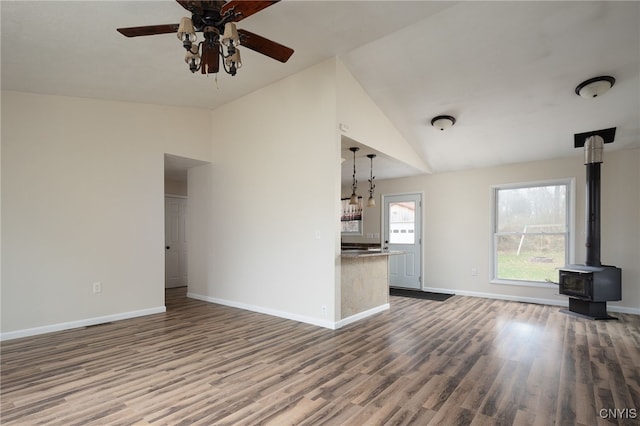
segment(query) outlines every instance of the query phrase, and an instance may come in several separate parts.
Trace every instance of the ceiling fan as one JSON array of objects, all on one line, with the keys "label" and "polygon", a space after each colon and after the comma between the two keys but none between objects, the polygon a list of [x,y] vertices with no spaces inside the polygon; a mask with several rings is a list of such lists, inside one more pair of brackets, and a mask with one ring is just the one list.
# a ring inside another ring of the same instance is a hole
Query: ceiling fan
[{"label": "ceiling fan", "polygon": [[[214,0],[175,0],[191,14],[191,18],[185,17],[181,19],[180,24],[173,24],[118,28],[117,31],[127,37],[133,37],[172,33],[176,33],[186,51],[185,61],[193,73],[200,70],[202,74],[217,73],[220,67],[220,58],[222,58],[223,68],[229,75],[236,75],[237,70],[242,66],[238,46],[243,46],[284,63],[290,58],[295,50],[243,29],[237,29],[235,23],[264,9],[276,3],[281,0],[261,0],[257,1],[245,0],[218,1]],[[202,32],[203,40],[199,42],[196,32]]]}]

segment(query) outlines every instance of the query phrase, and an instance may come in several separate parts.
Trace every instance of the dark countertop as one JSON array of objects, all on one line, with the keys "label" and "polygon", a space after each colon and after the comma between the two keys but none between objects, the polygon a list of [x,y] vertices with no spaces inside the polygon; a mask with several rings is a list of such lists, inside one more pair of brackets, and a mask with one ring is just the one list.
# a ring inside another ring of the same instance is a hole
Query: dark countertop
[{"label": "dark countertop", "polygon": [[341,251],[341,257],[346,258],[353,258],[370,257],[383,256],[398,255],[405,254],[405,252],[396,250],[392,251],[386,250],[388,251],[383,251],[378,249],[376,250],[347,249],[346,249]]}]

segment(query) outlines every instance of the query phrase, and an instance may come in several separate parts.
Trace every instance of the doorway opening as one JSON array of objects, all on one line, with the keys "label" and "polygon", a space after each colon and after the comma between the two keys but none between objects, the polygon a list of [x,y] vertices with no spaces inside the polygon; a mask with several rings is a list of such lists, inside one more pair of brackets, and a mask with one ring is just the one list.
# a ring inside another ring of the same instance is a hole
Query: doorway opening
[{"label": "doorway opening", "polygon": [[203,161],[164,153],[164,217],[165,227],[164,250],[165,254],[164,271],[165,278],[163,287],[165,298],[165,307],[172,294],[186,294],[189,282],[188,270],[189,258],[188,242],[189,238],[188,210],[189,200],[188,190],[189,186],[188,169],[209,163]]}]

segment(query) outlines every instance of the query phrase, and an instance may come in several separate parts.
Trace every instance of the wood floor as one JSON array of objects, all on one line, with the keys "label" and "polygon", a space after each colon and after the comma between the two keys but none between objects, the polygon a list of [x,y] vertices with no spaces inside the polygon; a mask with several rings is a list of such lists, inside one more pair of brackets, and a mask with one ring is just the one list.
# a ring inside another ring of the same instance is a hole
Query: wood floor
[{"label": "wood floor", "polygon": [[173,289],[167,294],[167,313],[103,325],[3,342],[1,348],[1,424],[6,425],[182,425],[260,425],[362,425],[366,424],[459,425],[556,425],[638,424],[640,417],[640,316],[619,314],[620,321],[591,321],[561,313],[556,307],[456,296],[444,302],[391,297],[391,310],[334,331],[273,317],[185,298],[185,289]]}]

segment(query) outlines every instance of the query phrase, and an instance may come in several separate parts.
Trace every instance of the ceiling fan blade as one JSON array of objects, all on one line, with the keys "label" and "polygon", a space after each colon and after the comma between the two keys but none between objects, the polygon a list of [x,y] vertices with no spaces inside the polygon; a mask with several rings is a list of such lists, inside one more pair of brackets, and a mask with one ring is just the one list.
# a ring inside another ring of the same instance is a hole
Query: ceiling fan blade
[{"label": "ceiling fan blade", "polygon": [[231,0],[231,1],[223,5],[220,11],[221,15],[233,8],[236,15],[236,18],[232,21],[237,22],[262,10],[280,1],[281,0],[260,0],[256,1],[248,0]]},{"label": "ceiling fan blade", "polygon": [[218,44],[213,45],[215,46],[210,46],[206,43],[202,44],[201,67],[201,73],[204,74],[218,73],[219,69],[219,63]]},{"label": "ceiling fan blade", "polygon": [[198,2],[197,1],[185,0],[176,0],[183,8],[192,13],[195,13],[199,15],[202,15],[202,9]]},{"label": "ceiling fan blade", "polygon": [[117,31],[127,37],[133,37],[153,35],[160,34],[172,33],[176,33],[179,27],[179,24],[165,24],[167,25],[162,25],[142,26],[138,27],[118,28]]},{"label": "ceiling fan blade", "polygon": [[240,39],[240,45],[284,63],[289,59],[294,52],[294,50],[290,48],[243,29],[237,29]]},{"label": "ceiling fan blade", "polygon": [[214,12],[218,13],[223,5],[225,4],[225,0],[176,0],[180,5],[188,11],[192,13],[203,17],[206,13],[204,12]]}]

